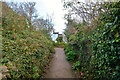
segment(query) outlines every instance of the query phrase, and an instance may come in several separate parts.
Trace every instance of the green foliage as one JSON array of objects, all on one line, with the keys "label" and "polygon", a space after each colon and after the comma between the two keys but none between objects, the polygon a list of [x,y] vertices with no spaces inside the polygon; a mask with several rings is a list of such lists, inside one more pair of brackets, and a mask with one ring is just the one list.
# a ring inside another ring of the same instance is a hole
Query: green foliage
[{"label": "green foliage", "polygon": [[[119,20],[120,16],[119,13],[120,9],[117,9],[116,6],[118,6],[118,3],[112,3],[108,5],[105,5],[105,7],[109,7],[109,9],[108,13],[105,13],[101,14],[101,18],[99,19],[97,31],[98,31],[97,35],[94,36],[99,36],[98,38],[94,37],[93,50],[94,57],[95,61],[93,64],[94,68],[93,73],[95,73],[94,76],[97,80],[98,78],[101,79],[114,79],[119,80],[119,76],[120,76],[119,70],[120,68],[117,66],[120,66],[120,61],[119,63],[120,57],[120,53],[119,55],[120,51],[119,49],[120,45],[119,46],[120,42],[120,31],[119,33],[120,29],[119,25],[120,23],[120,18]],[[113,7],[111,10],[110,6],[114,6]],[[120,5],[120,2],[119,3]],[[100,75],[102,76],[99,76]]]},{"label": "green foliage", "polygon": [[[10,73],[10,78],[13,79],[21,79],[26,78],[30,79],[32,78],[36,79],[40,78],[43,71],[45,67],[49,61],[50,56],[51,58],[52,53],[54,53],[54,49],[52,41],[47,39],[47,37],[41,33],[37,31],[32,31],[30,32],[28,28],[25,27],[27,26],[24,19],[24,21],[21,21],[21,17],[17,14],[15,13],[14,15],[10,14],[7,16],[2,17],[2,58],[0,59],[2,64],[3,65],[7,66],[8,70],[8,73]],[[16,18],[17,16],[18,18],[18,19]],[[9,15],[9,19],[8,17]],[[15,18],[17,19],[14,19]]]},{"label": "green foliage", "polygon": [[[78,70],[80,69],[84,74],[85,72],[85,79],[89,79],[89,80],[93,79],[97,80],[95,79],[115,80],[119,80],[120,72],[120,52],[120,16],[119,14],[120,10],[119,8],[120,2],[115,2],[117,3],[106,3],[102,4],[102,6],[105,11],[105,12],[100,13],[99,16],[96,17],[99,19],[95,19],[92,24],[94,24],[95,25],[90,28],[90,26],[86,24],[81,24],[78,29],[76,35],[69,35],[68,39],[71,43],[68,44],[72,46],[69,47],[73,49],[72,50],[71,53],[73,51],[77,53],[79,55],[78,62],[74,63],[73,68],[73,69],[77,69],[78,68]],[[79,64],[80,61],[80,66],[81,67],[77,67]],[[68,56],[67,54],[66,56]]]},{"label": "green foliage", "polygon": [[68,43],[65,43],[64,41],[64,47],[63,45],[64,50],[70,49],[69,48]]},{"label": "green foliage", "polygon": [[53,41],[54,48],[55,47],[59,47],[64,48],[66,45],[66,43],[62,41],[63,42],[56,41],[58,42]]},{"label": "green foliage", "polygon": [[76,69],[78,72],[80,68],[80,62],[79,61],[75,61],[77,62],[73,63],[72,69]]},{"label": "green foliage", "polygon": [[67,43],[66,43],[64,47],[65,53],[66,55],[66,59],[69,61],[75,61],[77,58],[77,53],[73,52],[72,47],[71,49]]},{"label": "green foliage", "polygon": [[69,51],[73,51],[70,49],[66,49],[65,52],[66,53],[71,52]]},{"label": "green foliage", "polygon": [[60,42],[53,42],[54,47],[60,47]]},{"label": "green foliage", "polygon": [[59,37],[55,40],[58,42],[63,42],[63,37]]},{"label": "green foliage", "polygon": [[77,56],[75,52],[71,51],[66,54],[66,59],[69,61],[74,61],[75,60]]},{"label": "green foliage", "polygon": [[61,42],[61,47],[64,48],[65,48],[66,44],[65,42]]}]

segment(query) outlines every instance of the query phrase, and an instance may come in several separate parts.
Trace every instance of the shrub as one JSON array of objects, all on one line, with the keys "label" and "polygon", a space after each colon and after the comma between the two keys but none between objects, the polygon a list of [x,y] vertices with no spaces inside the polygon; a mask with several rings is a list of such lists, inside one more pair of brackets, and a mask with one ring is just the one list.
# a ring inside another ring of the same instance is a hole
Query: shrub
[{"label": "shrub", "polygon": [[[99,24],[97,28],[97,32],[99,33],[96,34],[97,38],[94,37],[93,40],[94,41],[93,46],[93,56],[95,61],[93,62],[95,63],[92,63],[94,68],[93,70],[94,78],[97,79],[112,79],[119,80],[120,72],[119,74],[120,68],[120,61],[119,63],[120,57],[120,48],[119,50],[120,44],[119,46],[120,42],[120,28],[119,23],[120,25],[120,18],[119,20],[120,16],[119,13],[120,9],[117,9],[117,6],[120,5],[120,2],[115,2],[117,3],[113,3],[105,5],[105,7],[108,7],[109,11],[108,11],[106,15],[106,13],[102,13],[100,18],[98,22]],[[111,8],[112,6],[112,10]]]},{"label": "shrub", "polygon": [[[69,45],[71,44],[72,51],[73,50],[77,52],[79,56],[78,60],[80,63],[81,67],[81,71],[85,73],[85,78],[89,80],[103,79],[108,80],[119,80],[120,72],[120,44],[120,14],[119,16],[120,8],[119,10],[120,4],[120,0],[119,2],[107,3],[103,3],[101,6],[105,12],[100,13],[93,22],[91,26],[91,24],[87,25],[86,23],[82,23],[80,26],[78,25],[79,28],[76,35],[74,37],[71,35],[69,35],[68,40],[69,41],[71,40],[72,43],[69,43]],[[77,65],[77,62],[76,64],[74,63],[73,69],[75,69]],[[75,25],[70,24],[73,26]],[[67,34],[66,37],[68,36]]]},{"label": "shrub", "polygon": [[69,47],[68,43],[64,43],[64,47],[63,45],[64,50],[70,49],[69,48]]},{"label": "shrub", "polygon": [[73,50],[70,49],[66,49],[65,52],[66,53],[68,53]]},{"label": "shrub", "polygon": [[[49,60],[51,56],[53,52],[54,54],[54,49],[52,41],[47,39],[47,37],[41,33],[37,31],[29,31],[29,28],[26,28],[27,24],[25,24],[26,20],[22,21],[15,17],[21,17],[15,13],[14,14],[10,14],[7,16],[2,17],[2,58],[0,59],[2,64],[2,65],[7,66],[8,69],[8,73],[10,73],[10,78],[13,79],[21,79],[26,78],[31,79],[31,78],[35,79],[40,78],[43,71],[45,67],[49,61]],[[14,19],[15,18],[17,19]]]},{"label": "shrub", "polygon": [[63,42],[63,37],[59,37],[55,40],[58,42]]},{"label": "shrub", "polygon": [[60,47],[60,42],[54,42],[53,46],[54,44],[54,47]]},{"label": "shrub", "polygon": [[73,63],[72,69],[76,69],[78,72],[80,68],[80,61],[75,61],[77,62]]},{"label": "shrub", "polygon": [[69,61],[75,61],[76,57],[77,57],[75,52],[71,51],[66,54],[66,59]]}]

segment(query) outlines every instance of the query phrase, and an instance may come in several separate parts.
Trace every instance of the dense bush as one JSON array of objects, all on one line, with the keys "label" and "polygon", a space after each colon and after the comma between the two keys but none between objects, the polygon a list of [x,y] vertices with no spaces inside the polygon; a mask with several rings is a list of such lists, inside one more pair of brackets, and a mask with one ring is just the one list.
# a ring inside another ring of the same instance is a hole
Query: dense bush
[{"label": "dense bush", "polygon": [[80,62],[79,61],[75,61],[77,62],[73,63],[72,69],[75,69],[79,71],[80,67]]},{"label": "dense bush", "polygon": [[65,53],[67,53],[73,50],[69,49],[66,49],[65,47]]},{"label": "dense bush", "polygon": [[95,61],[91,63],[93,63],[93,67],[95,68],[92,72],[94,73],[94,77],[97,79],[114,79],[118,80],[120,79],[119,75],[120,77],[120,69],[119,65],[120,67],[120,61],[119,63],[120,57],[120,53],[119,55],[120,51],[120,14],[119,16],[120,8],[119,10],[120,6],[119,7],[120,3],[120,2],[117,3],[105,4],[105,7],[109,9],[110,10],[106,12],[108,13],[102,13],[98,22],[97,32],[98,32],[95,36],[94,34],[93,41],[94,41],[93,46],[93,56],[92,56],[95,60]]},{"label": "dense bush", "polygon": [[66,43],[62,41],[63,42],[57,41],[58,42],[53,41],[54,48],[55,47],[59,47],[64,48],[66,45]]},{"label": "dense bush", "polygon": [[60,42],[57,42],[53,41],[54,48],[55,47],[60,47]]},{"label": "dense bush", "polygon": [[66,59],[69,61],[75,61],[76,57],[77,59],[77,54],[75,52],[71,51],[69,51],[66,55]]},{"label": "dense bush", "polygon": [[25,18],[23,22],[21,19],[22,16],[20,16],[16,13],[12,11],[13,14],[8,14],[7,16],[3,16],[2,19],[2,54],[1,58],[2,57],[1,61],[2,65],[7,66],[8,70],[9,75],[10,73],[10,78],[13,79],[33,78],[35,79],[40,78],[43,71],[45,67],[49,61],[51,56],[53,52],[54,54],[54,49],[52,41],[47,39],[47,37],[41,33],[37,31],[31,31],[30,33],[29,28],[25,27],[27,26]]},{"label": "dense bush", "polygon": [[[79,54],[78,62],[74,63],[73,68],[74,69],[80,68],[77,70],[84,73],[84,78],[89,79],[97,79],[114,80],[119,80],[120,78],[120,61],[119,63],[120,57],[120,20],[120,14],[119,16],[120,8],[120,2],[115,2],[117,3],[106,3],[102,4],[102,8],[106,11],[104,12],[99,14],[99,16],[97,16],[97,19],[93,19],[95,20],[91,23],[94,24],[90,29],[90,25],[88,25],[84,23],[80,25],[78,23],[79,28],[77,29],[77,33],[74,35],[69,35],[68,42],[69,40],[69,45],[70,45],[73,51]],[[80,65],[79,66],[79,67],[76,66]]]},{"label": "dense bush", "polygon": [[63,37],[59,37],[55,40],[58,42],[63,42]]}]

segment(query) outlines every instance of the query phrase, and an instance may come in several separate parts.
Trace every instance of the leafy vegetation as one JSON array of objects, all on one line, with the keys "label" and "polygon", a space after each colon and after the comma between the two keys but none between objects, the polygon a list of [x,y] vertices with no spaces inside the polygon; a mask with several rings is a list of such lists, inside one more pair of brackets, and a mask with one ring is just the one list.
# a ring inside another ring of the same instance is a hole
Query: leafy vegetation
[{"label": "leafy vegetation", "polygon": [[56,41],[58,42],[53,41],[53,45],[56,47],[58,47],[65,48],[63,47],[67,44],[63,41],[63,36],[58,36],[60,37],[57,37]]},{"label": "leafy vegetation", "polygon": [[63,42],[63,37],[59,37],[55,40],[58,42]]},{"label": "leafy vegetation", "polygon": [[[51,58],[52,53],[54,53],[54,47],[52,41],[53,40],[49,38],[41,32],[36,30],[29,29],[27,22],[25,18],[26,17],[21,16],[10,8],[11,7],[8,7],[6,3],[2,3],[3,5],[3,10],[2,12],[4,13],[2,17],[2,52],[1,59],[0,59],[3,66],[7,66],[8,70],[9,75],[10,74],[9,78],[12,79],[31,79],[29,78],[37,79],[41,77],[45,67],[48,63],[50,60],[50,56]],[[6,10],[7,12],[4,11]]]},{"label": "leafy vegetation", "polygon": [[77,62],[73,63],[72,69],[74,69],[79,70],[80,68],[80,62],[79,61],[75,61]]},{"label": "leafy vegetation", "polygon": [[71,51],[67,53],[66,56],[67,60],[70,61],[74,61],[76,58],[76,53],[72,51]]},{"label": "leafy vegetation", "polygon": [[65,53],[67,53],[73,50],[69,49],[65,49]]},{"label": "leafy vegetation", "polygon": [[[73,21],[68,13],[67,21],[68,20],[67,28],[65,30],[65,34],[67,38],[68,44],[68,45],[74,52],[78,53],[79,57],[77,58],[77,62],[73,64],[73,69],[77,69],[79,73],[85,73],[81,75],[85,79],[103,79],[110,80],[114,79],[115,80],[119,80],[120,73],[120,61],[119,63],[120,57],[120,26],[120,14],[119,16],[120,8],[120,2],[115,2],[111,3],[109,2],[105,2],[100,4],[98,3],[94,4],[94,7],[90,9],[96,10],[96,13],[91,13],[92,11],[88,14],[95,15],[97,16],[89,16],[87,17],[92,19],[91,20],[84,16],[83,14],[86,9],[84,9],[88,7],[83,6],[82,8],[81,6],[86,4],[87,6],[87,3],[82,3],[75,1],[71,2],[68,2],[67,8],[70,8],[72,14],[72,11],[76,12],[76,14],[80,17],[85,17],[82,22],[79,22],[75,19]],[[83,13],[81,12],[80,14],[79,9],[80,6],[83,10]],[[72,34],[69,29],[73,29],[75,30]],[[98,7],[102,7],[100,8],[98,10]],[[73,23],[77,22],[76,24]],[[91,2],[90,5],[92,4]],[[86,12],[85,14],[87,14]],[[76,25],[77,23],[77,27]],[[66,56],[68,56],[67,54]],[[74,5],[75,4],[77,5]],[[99,14],[96,14],[97,13]]]},{"label": "leafy vegetation", "polygon": [[10,79],[23,79],[25,78],[32,79],[30,78],[37,79],[41,77],[45,67],[48,63],[50,60],[52,53],[54,53],[54,47],[64,47],[64,48],[66,55],[66,59],[69,61],[73,62],[73,64],[72,69],[76,69],[80,74],[82,78],[90,80],[102,79],[109,80],[119,80],[120,78],[120,23],[120,1],[118,2],[107,2],[99,3],[101,2],[92,3],[94,2],[88,3],[84,3],[76,0],[74,1],[65,2],[64,8],[68,9],[68,13],[69,12],[65,17],[67,19],[68,23],[66,23],[67,26],[64,33],[67,39],[67,43],[63,43],[62,37],[58,37],[57,39],[57,43],[53,42],[51,38],[51,32],[53,29],[53,24],[52,24],[50,19],[46,19],[46,20],[38,18],[35,12],[36,11],[34,7],[36,3],[28,2],[30,3],[18,4],[13,4],[11,5],[8,3],[10,7],[5,3],[3,3],[2,10],[2,30],[1,28],[2,34],[2,54],[0,59],[3,66],[7,67]]}]

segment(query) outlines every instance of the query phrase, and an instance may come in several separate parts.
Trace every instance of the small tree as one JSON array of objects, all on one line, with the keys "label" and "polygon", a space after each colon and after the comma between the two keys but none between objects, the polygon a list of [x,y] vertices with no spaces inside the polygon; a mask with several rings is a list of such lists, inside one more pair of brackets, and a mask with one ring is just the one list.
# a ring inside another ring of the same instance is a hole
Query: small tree
[{"label": "small tree", "polygon": [[11,2],[13,3],[8,3],[8,4],[13,10],[19,14],[20,15],[25,17],[23,18],[25,18],[30,29],[30,31],[33,30],[33,25],[35,21],[35,19],[38,15],[37,14],[37,10],[35,8],[36,3],[34,2],[29,2],[19,3],[15,3]]}]

